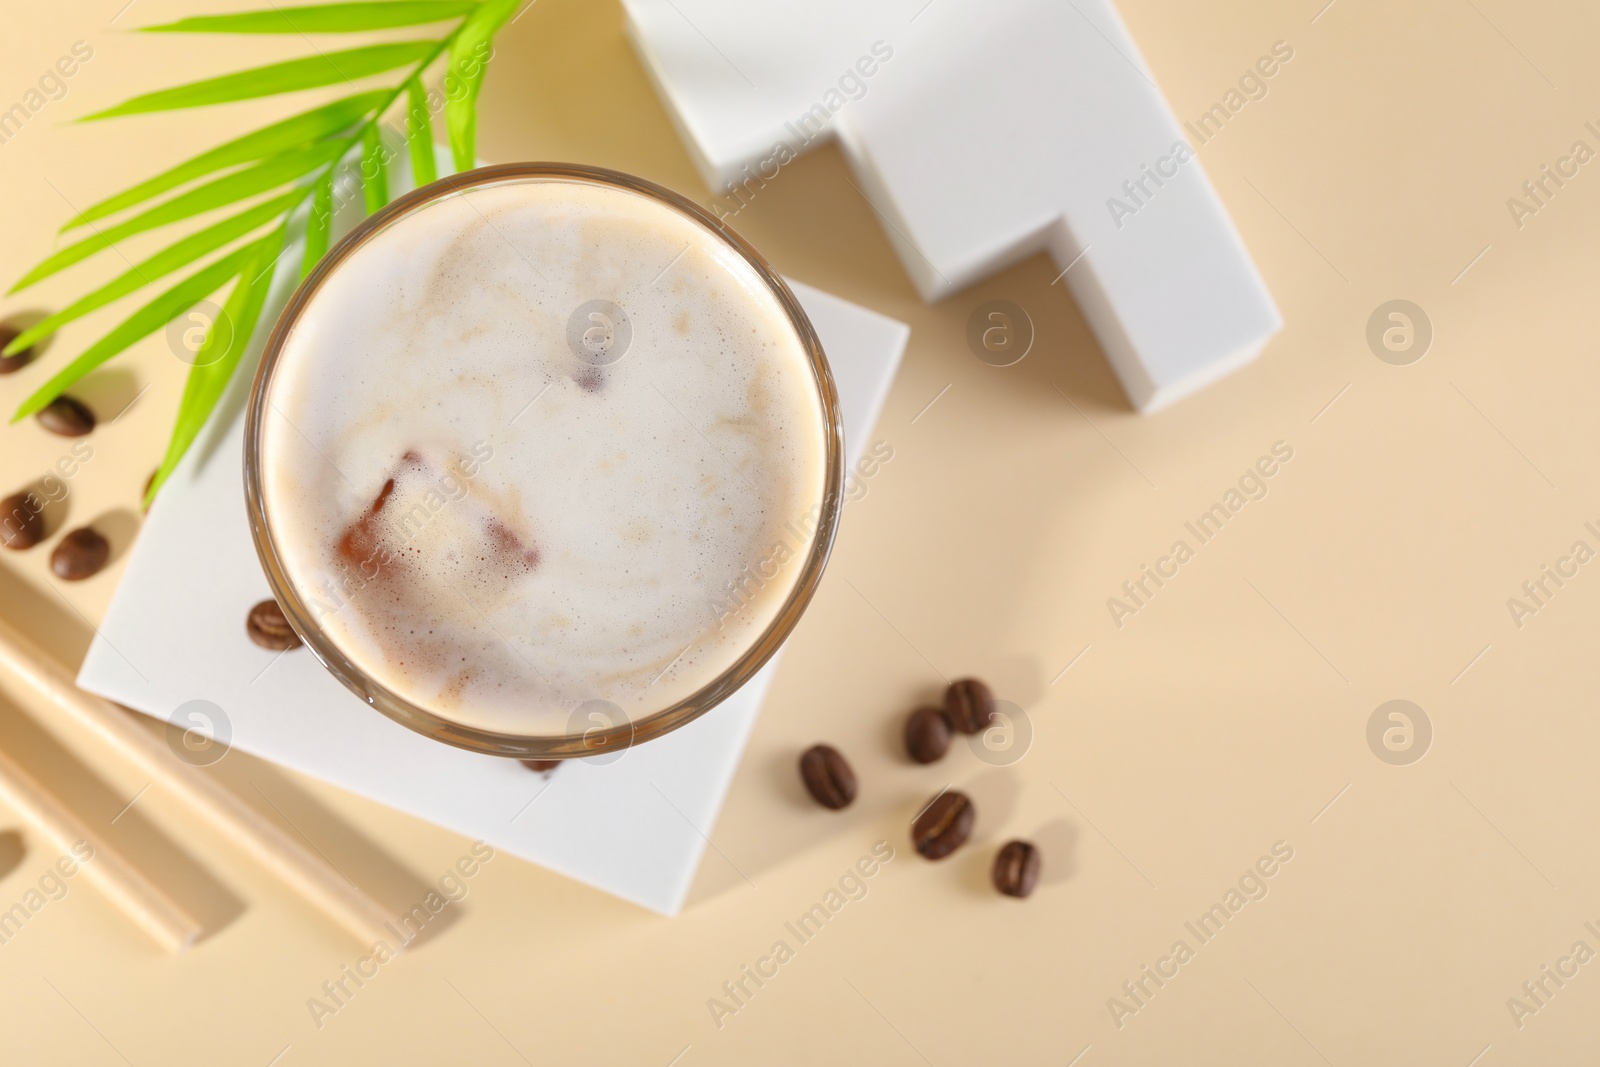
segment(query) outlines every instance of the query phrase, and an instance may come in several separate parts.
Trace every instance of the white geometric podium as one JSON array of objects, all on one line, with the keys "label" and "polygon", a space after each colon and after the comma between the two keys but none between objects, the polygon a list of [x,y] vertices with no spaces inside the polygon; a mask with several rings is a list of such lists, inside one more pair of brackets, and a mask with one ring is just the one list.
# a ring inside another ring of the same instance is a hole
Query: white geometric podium
[{"label": "white geometric podium", "polygon": [[1151,412],[1250,362],[1283,323],[1244,246],[1121,20],[1107,0],[812,0],[803,3],[741,0],[623,0],[635,46],[704,175],[728,211],[759,195],[793,155],[835,137],[922,297],[934,301],[1041,249],[1050,251],[1136,408]]}]

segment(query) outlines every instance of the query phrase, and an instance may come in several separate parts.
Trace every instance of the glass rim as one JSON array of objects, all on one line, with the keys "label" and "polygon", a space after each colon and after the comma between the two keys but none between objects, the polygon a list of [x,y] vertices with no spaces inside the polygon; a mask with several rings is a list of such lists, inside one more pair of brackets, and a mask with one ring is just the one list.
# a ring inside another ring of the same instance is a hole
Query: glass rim
[{"label": "glass rim", "polygon": [[[270,587],[291,626],[322,666],[369,706],[418,733],[453,746],[482,753],[524,759],[566,759],[612,753],[659,737],[705,714],[750,681],[790,635],[814,595],[833,547],[843,502],[844,440],[836,386],[820,341],[806,313],[783,279],[746,240],[700,205],[652,181],[606,168],[564,163],[528,162],[488,166],[448,176],[398,197],[340,238],[296,288],[270,332],[246,402],[244,469],[246,505],[253,542]],[[608,186],[641,195],[683,215],[737,253],[765,285],[786,316],[806,356],[821,411],[824,454],[823,494],[813,543],[784,602],[760,635],[715,678],[684,698],[633,720],[625,711],[623,723],[578,734],[514,734],[468,726],[419,706],[370,676],[325,633],[290,580],[274,539],[263,490],[262,465],[268,391],[288,336],[325,282],[351,255],[384,229],[427,205],[480,186],[527,180],[566,180]]]}]

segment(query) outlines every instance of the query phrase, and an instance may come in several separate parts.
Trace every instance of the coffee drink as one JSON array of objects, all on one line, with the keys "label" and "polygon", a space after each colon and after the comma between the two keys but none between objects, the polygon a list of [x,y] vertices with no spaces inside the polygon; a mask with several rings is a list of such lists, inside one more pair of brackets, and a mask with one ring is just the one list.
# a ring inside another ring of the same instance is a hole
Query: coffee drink
[{"label": "coffee drink", "polygon": [[475,730],[520,737],[582,733],[594,715],[633,721],[691,698],[742,658],[781,616],[819,537],[829,536],[830,386],[792,310],[748,259],[707,224],[659,199],[619,184],[573,177],[527,176],[469,184],[400,213],[337,260],[293,316],[257,389],[259,491],[268,534],[294,598],[322,635],[366,677],[431,716]]}]

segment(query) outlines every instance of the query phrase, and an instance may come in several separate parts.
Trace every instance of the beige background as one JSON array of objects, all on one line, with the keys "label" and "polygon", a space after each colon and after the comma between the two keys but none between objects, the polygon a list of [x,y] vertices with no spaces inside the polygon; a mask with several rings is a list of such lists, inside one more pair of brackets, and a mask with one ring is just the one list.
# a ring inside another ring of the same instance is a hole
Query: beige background
[{"label": "beige background", "polygon": [[[318,1029],[306,1002],[360,952],[155,789],[110,825],[145,783],[111,754],[8,691],[0,701],[0,744],[26,757],[114,840],[173,883],[216,930],[184,958],[165,958],[80,879],[0,950],[5,1063],[887,1063],[1542,1064],[1589,1062],[1599,1041],[1600,963],[1589,963],[1518,1029],[1505,1002],[1600,923],[1594,648],[1600,581],[1589,564],[1519,630],[1505,602],[1600,520],[1593,245],[1600,230],[1600,164],[1590,164],[1519,231],[1505,201],[1600,119],[1594,5],[1467,0],[1164,3],[1124,0],[1120,6],[1180,117],[1197,117],[1280,39],[1296,56],[1200,155],[1279,302],[1288,326],[1254,366],[1155,418],[1134,416],[1049,262],[1037,257],[935,307],[921,305],[832,148],[790,165],[736,222],[783,272],[911,323],[911,348],[876,433],[895,453],[847,515],[830,574],[787,654],[683,916],[668,921],[503,855],[483,869],[439,933],[382,971]],[[143,90],[305,51],[302,42],[139,38],[120,31],[219,5],[150,0],[87,3],[13,5],[0,46],[0,108],[81,38],[96,49],[69,89],[0,150],[5,276],[39,258],[71,210],[283,111],[274,101],[75,127],[68,120]],[[480,150],[485,159],[574,159],[625,169],[708,198],[628,46],[613,2],[542,0],[503,34],[484,96]],[[235,754],[217,769],[253,800],[266,797],[355,878],[396,903],[413,900],[471,844],[431,826]],[[70,523],[101,520],[126,549],[140,485],[161,454],[184,370],[157,336],[82,386],[104,415],[150,386],[122,419],[94,433],[95,458],[71,484]],[[904,711],[970,671],[1026,710],[1036,736],[1022,760],[993,768],[962,747],[930,769],[907,764],[895,740]],[[77,586],[52,581],[43,548],[0,559],[2,609],[76,664],[122,566]],[[1269,487],[1119,631],[1105,603],[1278,440],[1295,450]],[[882,838],[897,857],[720,1030],[706,1004]],[[925,797],[952,781],[978,799],[978,835],[937,866],[909,850],[907,821]],[[966,316],[994,296],[1026,307],[1039,338],[1023,363],[994,370],[966,350]],[[1363,340],[1368,315],[1394,297],[1426,308],[1437,334],[1427,358],[1404,368],[1379,362]],[[828,738],[855,761],[863,795],[842,815],[805,802],[792,768],[799,749]],[[1393,697],[1418,702],[1436,733],[1421,762],[1391,767],[1367,748],[1367,718]],[[1205,946],[1184,929],[1279,840],[1295,851],[1255,901]],[[1044,844],[1047,884],[1021,904],[986,887],[993,850],[1014,835]],[[3,430],[0,470],[7,493],[43,472],[67,447],[30,422]],[[34,886],[55,852],[7,812],[23,839],[0,837],[0,908]],[[1196,955],[1119,1030],[1106,1002],[1182,937]],[[98,261],[0,304],[0,314],[60,306],[113,267]],[[42,363],[0,383],[7,411],[116,312],[68,329]]]}]

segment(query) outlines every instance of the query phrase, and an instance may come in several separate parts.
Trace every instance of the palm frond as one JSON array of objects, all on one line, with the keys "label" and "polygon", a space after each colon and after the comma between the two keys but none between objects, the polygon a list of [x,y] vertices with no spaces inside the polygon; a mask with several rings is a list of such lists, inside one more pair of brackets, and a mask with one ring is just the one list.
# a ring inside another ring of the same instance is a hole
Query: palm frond
[{"label": "palm frond", "polygon": [[308,216],[301,277],[305,277],[329,249],[333,206],[333,174],[331,169],[317,184]]},{"label": "palm frond", "polygon": [[433,146],[432,131],[425,91],[419,78],[414,77],[407,82],[406,133],[414,183],[417,188],[437,180],[437,169]]},{"label": "palm frond", "polygon": [[41,321],[16,337],[0,354],[7,355],[24,350],[69,323],[201,258],[238,238],[278,219],[304,195],[297,191],[263,202],[182,239],[160,252],[138,263],[109,283]]},{"label": "palm frond", "polygon": [[141,28],[143,32],[182,33],[292,34],[360,32],[440,22],[468,15],[478,5],[474,2],[452,2],[448,0],[382,0],[378,2],[340,3],[186,18],[174,22]]},{"label": "palm frond", "polygon": [[386,171],[386,151],[381,138],[381,133],[377,125],[371,125],[364,130],[362,160],[360,169],[367,215],[373,214],[389,201]]},{"label": "palm frond", "polygon": [[445,124],[457,169],[474,166],[476,105],[495,34],[525,0],[390,0],[318,4],[184,19],[144,28],[145,32],[294,35],[355,33],[455,21],[442,38],[372,44],[265,65],[144,94],[80,119],[86,121],[271,97],[345,83],[404,68],[405,74],[389,87],[360,92],[309,108],[214,147],[92,205],[69,219],[62,232],[88,227],[94,231],[44,258],[10,288],[14,293],[92,257],[126,239],[230,207],[234,213],[179,237],[30,328],[8,345],[7,352],[21,350],[98,310],[208,258],[214,258],[139,307],[68,363],[18,407],[12,421],[34,414],[91,371],[231,284],[222,313],[207,332],[190,372],[166,453],[148,496],[154,496],[201,432],[247,349],[263,310],[291,217],[307,211],[301,277],[312,270],[329,250],[337,173],[342,184],[353,172],[369,214],[388,203],[390,150],[379,126],[387,111],[404,100],[403,130],[417,186],[436,180],[430,95],[422,78],[438,59],[447,58],[443,73]]},{"label": "palm frond", "polygon": [[489,45],[494,35],[516,10],[519,0],[483,0],[473,14],[466,18],[451,41],[446,79],[446,122],[456,170],[469,170],[475,165],[474,153],[476,122],[476,104],[489,57]]},{"label": "palm frond", "polygon": [[420,40],[370,46],[295,59],[196,82],[131,98],[123,103],[89,115],[78,121],[92,121],[113,117],[233,102],[346,82],[416,63],[437,48],[436,42]]},{"label": "palm frond", "polygon": [[239,272],[258,250],[254,245],[248,245],[198,271],[142,307],[70,363],[25,400],[13,417],[13,422],[38,412],[85,375],[142,338],[154,332],[213,293]]},{"label": "palm frond", "polygon": [[63,232],[117,213],[191,181],[231,166],[260,160],[320,140],[347,129],[387,101],[390,94],[381,90],[344,98],[257,130],[199,155],[84,210],[61,228]]},{"label": "palm frond", "polygon": [[348,147],[338,142],[324,142],[307,148],[291,150],[175,197],[143,213],[56,252],[28,272],[9,290],[14,293],[112,246],[124,238],[225,206],[277,188],[339,158]]},{"label": "palm frond", "polygon": [[218,321],[209,329],[191,367],[168,448],[148,490],[145,505],[152,500],[200,432],[221,397],[253,335],[272,280],[273,268],[286,233],[282,227],[255,245],[253,253],[244,263]]}]

